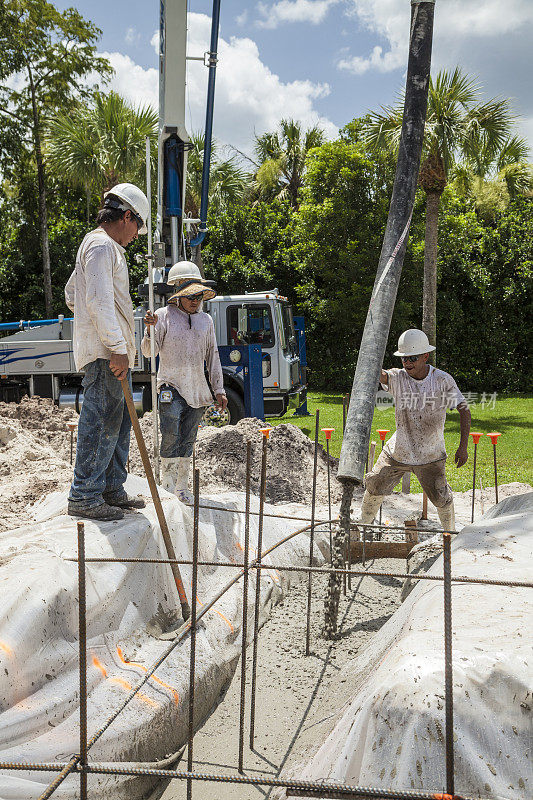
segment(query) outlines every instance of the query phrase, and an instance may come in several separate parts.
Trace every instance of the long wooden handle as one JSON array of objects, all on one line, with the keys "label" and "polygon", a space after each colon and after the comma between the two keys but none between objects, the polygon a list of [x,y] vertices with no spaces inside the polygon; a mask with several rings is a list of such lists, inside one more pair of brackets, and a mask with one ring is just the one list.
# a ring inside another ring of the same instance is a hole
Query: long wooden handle
[{"label": "long wooden handle", "polygon": [[[129,384],[127,378],[121,381],[125,399],[145,472],[147,478],[167,553],[168,558],[176,561],[176,554],[170,536],[166,520],[146,447],[135,408]],[[190,609],[180,573],[179,567],[175,562],[170,564],[175,581],[181,606],[183,619],[187,620],[190,615]]]}]

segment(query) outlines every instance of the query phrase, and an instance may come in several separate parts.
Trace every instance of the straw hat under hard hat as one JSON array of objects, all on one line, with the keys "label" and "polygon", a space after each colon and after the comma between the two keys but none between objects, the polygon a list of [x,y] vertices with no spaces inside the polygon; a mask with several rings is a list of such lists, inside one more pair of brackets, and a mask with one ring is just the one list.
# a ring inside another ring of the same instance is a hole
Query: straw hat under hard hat
[{"label": "straw hat under hard hat", "polygon": [[176,286],[176,291],[169,299],[169,301],[182,297],[186,297],[203,292],[203,301],[213,299],[216,295],[215,290],[196,279],[190,279]]}]

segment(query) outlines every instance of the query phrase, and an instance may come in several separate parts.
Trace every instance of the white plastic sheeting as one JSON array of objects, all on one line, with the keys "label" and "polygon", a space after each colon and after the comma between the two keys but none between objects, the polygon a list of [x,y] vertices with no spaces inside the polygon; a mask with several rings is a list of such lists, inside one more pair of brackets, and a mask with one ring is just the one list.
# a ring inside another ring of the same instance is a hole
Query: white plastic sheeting
[{"label": "white plastic sheeting", "polygon": [[[445,790],[443,588],[442,582],[419,581],[407,599],[375,637],[365,654],[354,661],[350,678],[358,688],[353,700],[338,713],[338,720],[329,737],[298,776],[312,780],[324,780],[396,790]],[[533,589],[457,584],[452,588],[455,773],[455,792],[466,796],[526,800],[533,798]],[[533,580],[533,493],[506,499],[454,539],[452,547],[452,575],[527,581]],[[443,561],[441,556],[428,573],[442,575]]]},{"label": "white plastic sheeting", "polygon": [[[33,762],[67,761],[79,749],[78,604],[77,564],[65,559],[77,556],[76,520],[66,515],[66,495],[55,493],[34,509],[35,523],[2,535],[0,542],[0,761]],[[88,563],[87,567],[88,731],[91,738],[170,644],[147,635],[145,623],[157,614],[165,616],[180,608],[171,572],[167,565]],[[92,762],[158,761],[179,748],[187,739],[190,639],[180,643],[89,752]],[[198,724],[206,717],[231,677],[239,656],[242,615],[242,579],[218,601],[199,626],[196,649],[195,717]],[[122,522],[101,523],[85,520],[86,557],[167,557],[152,502],[143,511],[127,513]],[[199,559],[243,562],[244,515],[202,509],[200,519]],[[154,784],[149,779],[88,776],[91,800],[131,800],[147,796]],[[192,510],[161,489],[165,513],[178,558],[192,558]],[[0,800],[27,800],[38,797],[54,777],[54,773],[0,772]],[[214,597],[235,574],[235,568],[205,567],[199,569],[198,608]],[[306,563],[309,537],[302,533],[271,554],[278,564]],[[264,518],[264,550],[306,522]],[[273,598],[280,596],[287,578],[268,568],[262,572],[262,613]],[[202,497],[202,501],[243,510],[243,493]],[[59,798],[78,798],[79,778],[70,775],[53,796]],[[127,491],[149,497],[146,480],[129,476]],[[257,516],[251,518],[251,559],[256,554]],[[180,568],[190,600],[191,567]],[[250,574],[250,616],[252,620],[255,580]],[[265,506],[265,511],[288,512],[296,507]],[[252,510],[258,510],[258,498],[252,497]]]}]

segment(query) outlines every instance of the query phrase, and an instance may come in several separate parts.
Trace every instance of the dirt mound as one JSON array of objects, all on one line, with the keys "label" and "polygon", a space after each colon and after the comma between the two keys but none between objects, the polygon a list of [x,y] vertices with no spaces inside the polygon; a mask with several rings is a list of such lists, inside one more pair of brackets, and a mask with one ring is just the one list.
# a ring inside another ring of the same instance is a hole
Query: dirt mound
[{"label": "dirt mound", "polygon": [[25,431],[30,431],[35,435],[38,442],[51,445],[57,455],[66,460],[70,460],[70,433],[67,428],[67,423],[71,421],[77,422],[79,417],[75,411],[70,409],[60,409],[51,399],[36,397],[30,398],[24,397],[20,403],[8,403],[0,402],[0,424],[9,420],[18,420]]},{"label": "dirt mound", "polygon": [[[252,444],[252,492],[259,494],[262,440],[263,436],[259,431],[266,424],[256,418],[245,418],[235,425],[221,428],[207,427],[200,429],[196,449],[196,463],[200,471],[200,491],[206,493],[231,490],[244,491],[246,472],[246,444],[249,439]],[[268,447],[266,500],[273,503],[311,502],[314,452],[314,443],[295,425],[283,424],[271,428]],[[319,444],[317,467],[317,503],[327,503],[327,453]],[[342,488],[335,478],[338,460],[330,456],[332,503],[340,500]],[[140,422],[150,455],[153,447],[151,414],[146,414]],[[130,471],[136,474],[142,474],[142,466],[136,444],[132,441],[130,452]]]},{"label": "dirt mound", "polygon": [[[0,417],[0,531],[11,529],[27,523],[29,519],[25,511],[27,505],[35,502],[42,496],[68,484],[71,478],[71,468],[69,463],[60,457],[55,447],[47,442],[45,437],[25,428],[20,419],[16,418],[16,409],[21,408],[13,404],[1,404]],[[8,406],[9,416],[4,415],[4,406]]]}]

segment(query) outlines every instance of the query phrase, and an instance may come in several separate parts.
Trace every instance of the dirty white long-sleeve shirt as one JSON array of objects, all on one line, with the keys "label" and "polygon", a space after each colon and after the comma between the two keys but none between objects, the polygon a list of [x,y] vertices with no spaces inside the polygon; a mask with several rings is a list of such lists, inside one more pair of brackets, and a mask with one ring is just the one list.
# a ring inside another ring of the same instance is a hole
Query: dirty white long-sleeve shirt
[{"label": "dirty white long-sleeve shirt", "polygon": [[85,236],[78,250],[75,267],[65,288],[65,299],[68,306],[74,313],[73,334],[73,349],[76,368],[80,370],[91,361],[101,358],[109,360],[112,354],[128,355],[130,368],[134,365],[136,349],[135,344],[133,306],[129,291],[128,271],[123,247],[116,242],[100,227]]},{"label": "dirty white long-sleeve shirt", "polygon": [[[155,326],[150,326],[150,335],[154,335],[155,353],[159,355],[159,367],[157,375],[158,390],[164,384],[168,384],[177,390],[190,407],[197,408],[209,405],[213,402],[204,371],[204,361],[207,366],[211,386],[215,394],[225,394],[223,383],[223,375],[216,342],[213,322],[210,316],[202,311],[189,315],[174,304],[170,304],[156,311],[157,322]],[[148,326],[140,346],[143,354],[146,358],[150,358],[150,338],[147,334]]]},{"label": "dirty white long-sleeve shirt", "polygon": [[451,375],[430,365],[428,375],[422,380],[413,379],[405,369],[394,368],[387,370],[388,384],[382,384],[393,396],[395,404],[396,431],[385,445],[384,451],[396,461],[408,465],[416,465],[432,463],[446,458],[444,431],[447,410],[454,409],[466,400]]}]

